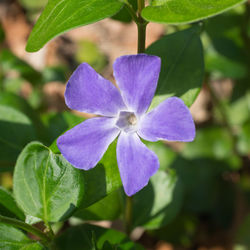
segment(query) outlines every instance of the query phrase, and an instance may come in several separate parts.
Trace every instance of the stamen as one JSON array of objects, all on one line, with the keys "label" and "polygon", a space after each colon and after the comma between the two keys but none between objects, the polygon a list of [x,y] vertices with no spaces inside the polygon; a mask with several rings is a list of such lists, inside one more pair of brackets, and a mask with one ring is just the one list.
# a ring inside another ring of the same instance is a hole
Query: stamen
[{"label": "stamen", "polygon": [[137,121],[137,119],[135,115],[133,114],[131,114],[128,118],[128,123],[131,125],[136,125]]}]

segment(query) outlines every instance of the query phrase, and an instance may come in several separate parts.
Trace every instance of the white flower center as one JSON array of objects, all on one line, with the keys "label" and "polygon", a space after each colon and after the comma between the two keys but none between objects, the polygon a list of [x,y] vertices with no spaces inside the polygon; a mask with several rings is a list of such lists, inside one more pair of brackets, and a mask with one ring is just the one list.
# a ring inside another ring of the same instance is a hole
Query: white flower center
[{"label": "white flower center", "polygon": [[127,133],[135,132],[137,130],[138,118],[136,116],[133,112],[125,111],[121,111],[118,116],[118,118],[116,122],[116,126],[120,129]]}]

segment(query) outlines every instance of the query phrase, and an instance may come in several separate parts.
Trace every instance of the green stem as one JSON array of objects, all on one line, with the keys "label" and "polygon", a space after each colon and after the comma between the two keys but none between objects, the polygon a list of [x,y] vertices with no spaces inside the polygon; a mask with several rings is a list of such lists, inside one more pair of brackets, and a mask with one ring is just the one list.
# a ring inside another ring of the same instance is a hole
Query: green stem
[{"label": "green stem", "polygon": [[146,25],[144,24],[139,24],[141,23],[137,24],[138,30],[138,40],[137,53],[143,53],[145,52],[145,48],[146,32]]},{"label": "green stem", "polygon": [[5,216],[0,215],[0,222],[6,224],[13,225],[11,226],[17,227],[26,231],[40,238],[42,243],[43,243],[47,246],[50,244],[51,240],[51,238],[40,230],[28,224],[16,219],[7,217]]},{"label": "green stem", "polygon": [[133,205],[133,198],[128,196],[126,198],[125,216],[125,223],[126,229],[125,227],[127,235],[130,235],[132,227],[132,220],[133,215],[132,211]]},{"label": "green stem", "polygon": [[143,19],[141,15],[141,12],[145,6],[145,1],[143,0],[137,0],[138,10],[138,20],[137,24],[138,32],[138,42],[137,53],[144,53],[145,51],[146,33],[146,27],[148,23],[148,22]]}]

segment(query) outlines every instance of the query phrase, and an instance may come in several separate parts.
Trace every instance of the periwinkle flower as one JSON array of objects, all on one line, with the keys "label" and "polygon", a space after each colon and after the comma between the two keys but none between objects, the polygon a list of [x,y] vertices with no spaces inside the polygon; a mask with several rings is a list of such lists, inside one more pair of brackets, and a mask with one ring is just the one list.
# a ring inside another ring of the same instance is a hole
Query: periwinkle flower
[{"label": "periwinkle flower", "polygon": [[159,162],[155,153],[150,150],[141,142],[140,137],[148,141],[168,140],[169,141],[182,141],[186,142],[194,140],[195,134],[195,126],[189,110],[185,105],[182,100],[176,97],[171,97],[162,102],[160,105],[148,113],[146,113],[154,95],[157,85],[160,70],[161,62],[159,57],[143,54],[123,56],[117,59],[113,65],[114,71],[114,76],[119,89],[110,82],[98,74],[86,63],[82,63],[75,71],[69,80],[66,89],[65,96],[65,100],[68,107],[75,110],[99,115],[100,117],[91,118],[74,127],[58,138],[57,144],[63,156],[75,167],[81,169],[88,170],[94,167],[100,160],[111,143],[118,137],[116,152],[118,165],[122,182],[124,187],[125,193],[129,196],[134,194],[146,186],[151,176],[155,174],[159,167]]}]

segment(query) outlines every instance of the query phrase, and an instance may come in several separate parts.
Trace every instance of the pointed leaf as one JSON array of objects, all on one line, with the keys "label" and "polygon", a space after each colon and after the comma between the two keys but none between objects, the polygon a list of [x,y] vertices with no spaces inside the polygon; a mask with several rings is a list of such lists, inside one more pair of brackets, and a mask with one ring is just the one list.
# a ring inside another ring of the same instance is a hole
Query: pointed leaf
[{"label": "pointed leaf", "polygon": [[40,49],[50,40],[56,36],[73,28],[85,25],[96,22],[107,17],[109,17],[117,13],[121,8],[123,4],[118,0],[54,0],[50,0],[46,6],[43,12],[39,18],[29,38],[27,45],[26,50],[30,52],[38,51]]}]

